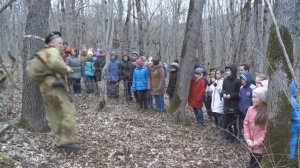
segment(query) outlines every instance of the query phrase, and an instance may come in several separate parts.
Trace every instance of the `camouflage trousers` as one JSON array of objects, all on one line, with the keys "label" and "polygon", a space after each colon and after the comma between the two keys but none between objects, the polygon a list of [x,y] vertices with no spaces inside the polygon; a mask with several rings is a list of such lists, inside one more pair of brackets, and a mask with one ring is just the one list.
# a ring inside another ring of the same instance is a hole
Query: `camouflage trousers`
[{"label": "camouflage trousers", "polygon": [[60,145],[66,144],[75,143],[75,133],[76,121],[75,114],[76,112],[74,104],[72,103],[68,92],[62,87],[53,88],[47,87],[41,87],[41,91],[45,107],[45,109],[49,125],[52,131],[58,136],[58,140],[57,144]]}]

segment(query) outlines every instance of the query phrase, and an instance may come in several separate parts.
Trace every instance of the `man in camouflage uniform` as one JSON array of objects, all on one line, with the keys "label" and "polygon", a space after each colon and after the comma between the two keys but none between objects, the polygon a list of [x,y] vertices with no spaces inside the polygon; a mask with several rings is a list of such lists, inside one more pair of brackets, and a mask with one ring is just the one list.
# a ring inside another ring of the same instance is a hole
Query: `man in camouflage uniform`
[{"label": "man in camouflage uniform", "polygon": [[[76,123],[75,114],[76,112],[74,104],[72,103],[68,93],[65,87],[64,76],[66,76],[68,72],[72,72],[71,68],[65,64],[60,52],[63,46],[63,40],[59,32],[53,32],[46,37],[45,41],[46,45],[45,45],[44,49],[37,53],[37,56],[44,65],[45,69],[43,78],[40,79],[38,83],[42,95],[49,124],[51,130],[55,132],[58,137],[58,146],[64,149],[69,150],[78,150],[81,148],[76,144],[75,135],[75,131]],[[27,68],[27,72],[31,78],[31,71],[35,71],[35,67],[31,69]]]}]

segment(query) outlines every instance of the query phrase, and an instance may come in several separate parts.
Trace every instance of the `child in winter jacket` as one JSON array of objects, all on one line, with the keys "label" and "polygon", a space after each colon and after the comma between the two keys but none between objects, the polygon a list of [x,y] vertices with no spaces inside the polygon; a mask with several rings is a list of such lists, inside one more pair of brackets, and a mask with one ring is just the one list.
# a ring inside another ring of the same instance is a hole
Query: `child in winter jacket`
[{"label": "child in winter jacket", "polygon": [[211,92],[212,90],[212,97],[211,108],[212,114],[214,117],[216,126],[220,127],[218,128],[223,128],[223,123],[221,119],[224,113],[224,102],[222,97],[221,96],[222,87],[224,78],[222,77],[224,72],[221,72],[218,68],[216,71],[215,78],[211,81],[213,81],[213,83],[209,88]]},{"label": "child in winter jacket", "polygon": [[140,110],[145,110],[148,108],[147,99],[148,81],[148,69],[144,66],[144,62],[140,59],[138,59],[134,62],[136,63],[136,67],[134,70],[133,74],[132,91],[136,91],[139,105],[140,105]]},{"label": "child in winter jacket", "polygon": [[292,162],[295,158],[296,149],[296,145],[298,140],[298,134],[300,131],[300,105],[298,100],[297,99],[298,93],[297,95],[298,90],[295,82],[293,81],[292,80],[290,87],[290,101],[292,106],[291,123],[291,130],[290,149],[290,153],[289,158]]},{"label": "child in winter jacket", "polygon": [[240,113],[239,113],[237,121],[238,135],[242,137],[241,133],[242,133],[241,131],[243,127],[243,122],[246,115],[247,111],[250,106],[252,106],[252,91],[255,87],[256,86],[251,83],[252,82],[252,78],[251,73],[247,72],[243,72],[240,77],[242,86],[240,87],[239,100],[239,109]]},{"label": "child in winter jacket", "polygon": [[205,90],[205,81],[203,75],[204,68],[196,68],[194,71],[194,76],[191,82],[188,100],[188,104],[192,107],[195,114],[196,119],[198,124],[202,126],[204,126],[203,119],[203,113],[202,109],[203,105],[203,101]]},{"label": "child in winter jacket", "polygon": [[170,67],[169,77],[169,81],[166,92],[168,94],[170,102],[172,101],[173,97],[173,93],[174,93],[177,80],[179,67],[179,64],[175,62],[173,62]]},{"label": "child in winter jacket", "polygon": [[265,137],[267,125],[267,117],[268,119],[267,110],[267,89],[264,87],[258,87],[253,90],[252,100],[253,102],[253,106],[249,107],[244,121],[244,137],[251,152],[250,154],[251,158],[249,163],[249,167],[251,167],[255,168],[260,167],[260,161],[262,160],[262,156],[264,148],[263,143]]},{"label": "child in winter jacket", "polygon": [[86,92],[89,94],[93,94],[94,92],[94,62],[92,56],[93,55],[89,53],[87,57],[87,59],[84,64],[84,74],[86,78],[85,77]]}]

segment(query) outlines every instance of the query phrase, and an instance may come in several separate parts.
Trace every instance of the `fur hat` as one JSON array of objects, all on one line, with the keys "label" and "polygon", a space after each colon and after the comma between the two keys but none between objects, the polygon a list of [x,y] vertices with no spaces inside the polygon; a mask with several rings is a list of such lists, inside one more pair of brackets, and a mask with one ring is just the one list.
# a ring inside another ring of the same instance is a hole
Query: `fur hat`
[{"label": "fur hat", "polygon": [[199,75],[203,74],[204,70],[203,68],[196,68],[194,71],[194,73]]},{"label": "fur hat", "polygon": [[256,94],[262,102],[268,103],[267,102],[267,88],[263,87],[258,87],[253,90],[253,94]]}]

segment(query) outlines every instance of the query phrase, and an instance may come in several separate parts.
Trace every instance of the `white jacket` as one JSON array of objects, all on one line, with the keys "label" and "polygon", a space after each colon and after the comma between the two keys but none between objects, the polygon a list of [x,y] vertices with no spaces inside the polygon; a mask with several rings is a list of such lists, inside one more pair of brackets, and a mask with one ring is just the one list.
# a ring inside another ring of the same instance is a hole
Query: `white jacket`
[{"label": "white jacket", "polygon": [[217,86],[215,88],[214,84],[210,85],[210,89],[212,92],[212,99],[211,108],[212,112],[223,114],[224,112],[224,102],[223,98],[220,96],[221,90],[222,92],[223,78],[220,79],[215,81],[216,84],[217,82]]}]

